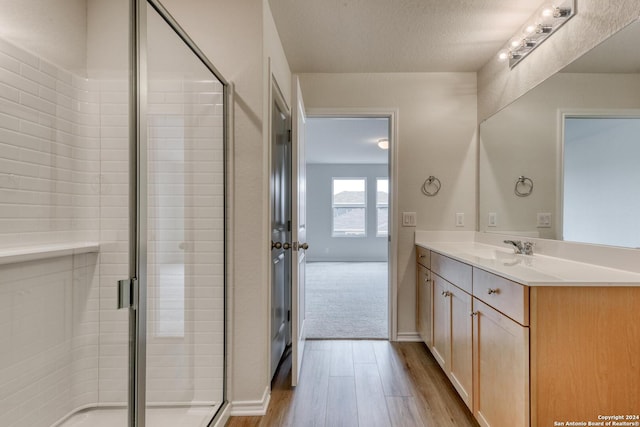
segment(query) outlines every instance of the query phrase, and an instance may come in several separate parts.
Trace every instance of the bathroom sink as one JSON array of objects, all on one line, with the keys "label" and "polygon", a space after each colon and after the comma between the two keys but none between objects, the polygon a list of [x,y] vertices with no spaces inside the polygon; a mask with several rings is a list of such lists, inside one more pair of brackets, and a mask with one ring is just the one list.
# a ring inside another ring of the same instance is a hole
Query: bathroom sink
[{"label": "bathroom sink", "polygon": [[512,250],[508,249],[503,250],[501,249],[486,247],[474,247],[473,251],[463,254],[472,258],[476,258],[487,261],[494,261],[517,262],[521,258],[516,255]]}]

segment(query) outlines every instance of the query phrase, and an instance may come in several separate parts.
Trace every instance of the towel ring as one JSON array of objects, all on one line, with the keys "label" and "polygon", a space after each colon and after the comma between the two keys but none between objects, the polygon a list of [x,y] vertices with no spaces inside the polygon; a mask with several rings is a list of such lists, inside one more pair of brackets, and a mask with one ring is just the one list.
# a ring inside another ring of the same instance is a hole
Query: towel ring
[{"label": "towel ring", "polygon": [[515,194],[519,197],[527,197],[532,193],[534,185],[532,180],[530,178],[523,176],[519,176],[516,182],[514,190]]},{"label": "towel ring", "polygon": [[433,176],[429,176],[425,181],[422,186],[422,193],[426,195],[431,197],[437,195],[441,188],[441,183],[439,179]]}]

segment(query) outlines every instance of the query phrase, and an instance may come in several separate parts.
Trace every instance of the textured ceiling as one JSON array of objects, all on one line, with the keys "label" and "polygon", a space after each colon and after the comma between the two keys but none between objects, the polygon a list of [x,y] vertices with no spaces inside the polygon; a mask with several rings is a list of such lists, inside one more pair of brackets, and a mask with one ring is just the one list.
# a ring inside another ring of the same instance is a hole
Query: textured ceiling
[{"label": "textured ceiling", "polygon": [[269,0],[276,25],[293,72],[401,72],[476,71],[495,55],[541,4],[540,0],[314,0]]}]

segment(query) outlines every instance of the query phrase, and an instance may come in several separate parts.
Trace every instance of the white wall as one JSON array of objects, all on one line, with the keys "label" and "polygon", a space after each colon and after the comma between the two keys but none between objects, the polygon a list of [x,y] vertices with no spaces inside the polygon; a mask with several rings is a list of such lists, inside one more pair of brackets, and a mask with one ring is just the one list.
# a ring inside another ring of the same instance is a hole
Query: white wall
[{"label": "white wall", "polygon": [[497,61],[496,57],[489,60],[478,72],[478,121],[484,120],[586,52],[640,16],[640,1],[619,1],[605,4],[598,0],[578,0],[577,5],[577,15],[511,70],[504,62]]},{"label": "white wall", "polygon": [[[398,193],[396,198],[399,212],[408,211],[417,212],[417,230],[475,230],[476,195],[476,136],[477,122],[475,73],[397,73],[389,74],[300,74],[306,109],[311,110],[321,108],[350,109],[364,111],[368,108],[398,109],[398,159]],[[399,227],[397,276],[398,296],[398,334],[415,334],[415,269],[414,228]],[[437,176],[442,181],[442,189],[436,197],[426,197],[419,190],[429,175]],[[465,227],[455,228],[455,212],[465,213]]]},{"label": "white wall", "polygon": [[[389,167],[385,164],[307,164],[307,240],[312,243],[306,252],[307,262],[332,261],[340,262],[353,261],[368,261],[387,262],[387,236],[380,237],[376,236],[377,225],[376,206],[376,179],[387,177]],[[332,237],[332,181],[333,177],[357,177],[366,178],[367,191],[366,226],[367,233],[366,237]]]},{"label": "white wall", "polygon": [[87,7],[87,0],[32,0],[26,1],[0,0],[0,37],[11,40],[26,50],[69,71],[84,76],[86,59]]}]

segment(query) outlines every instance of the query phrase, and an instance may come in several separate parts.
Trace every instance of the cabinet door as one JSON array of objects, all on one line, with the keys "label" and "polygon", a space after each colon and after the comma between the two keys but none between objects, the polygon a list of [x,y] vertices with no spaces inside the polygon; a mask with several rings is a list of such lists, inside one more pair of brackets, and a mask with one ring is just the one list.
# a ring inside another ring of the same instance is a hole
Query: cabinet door
[{"label": "cabinet door", "polygon": [[473,370],[473,342],[472,335],[473,321],[470,315],[472,311],[472,296],[451,284],[449,287],[450,294],[449,298],[451,311],[450,318],[450,328],[451,352],[449,368],[447,373],[452,383],[467,406],[472,410]]},{"label": "cabinet door", "polygon": [[419,333],[426,345],[430,348],[432,347],[433,337],[433,289],[429,272],[426,268],[418,265],[418,276],[416,286],[418,294],[417,299],[418,308],[417,311],[417,327]]},{"label": "cabinet door", "polygon": [[499,427],[504,426],[529,427],[529,329],[510,319],[477,299],[473,298],[474,317],[473,326],[474,361],[473,365],[474,389],[474,414],[481,425],[487,427]]},{"label": "cabinet door", "polygon": [[450,293],[449,288],[449,284],[443,279],[437,275],[432,273],[433,293],[433,344],[431,349],[433,355],[442,368],[447,372],[447,368],[449,363],[450,351],[449,329],[450,325],[449,318],[450,309],[449,297]]}]

